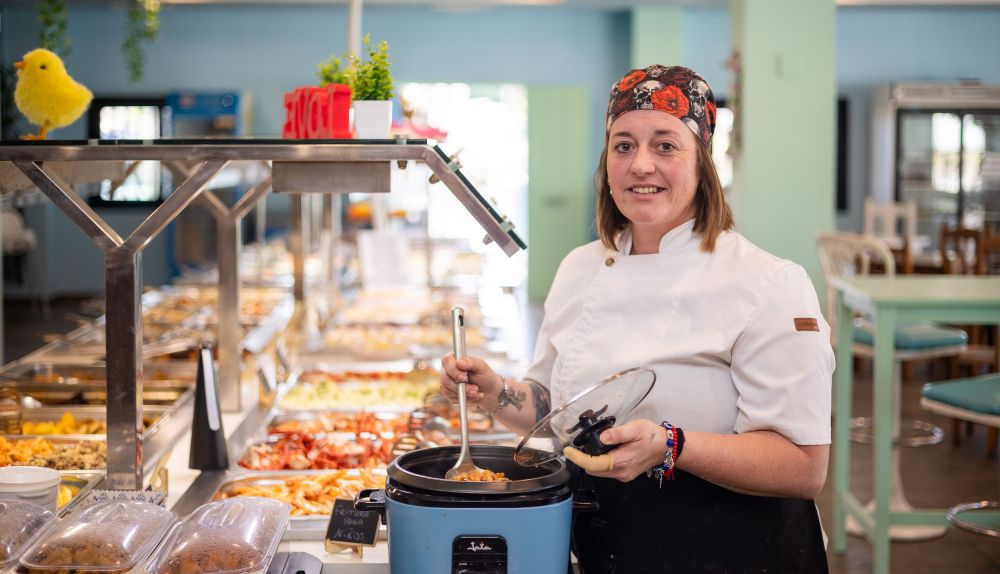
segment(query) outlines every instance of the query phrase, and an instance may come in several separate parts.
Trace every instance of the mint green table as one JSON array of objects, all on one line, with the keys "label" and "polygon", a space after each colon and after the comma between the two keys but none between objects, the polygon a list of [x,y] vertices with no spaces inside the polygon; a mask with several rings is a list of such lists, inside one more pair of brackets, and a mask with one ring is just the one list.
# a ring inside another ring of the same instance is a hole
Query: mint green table
[{"label": "mint green table", "polygon": [[[960,276],[911,276],[831,278],[830,283],[838,292],[839,307],[837,357],[834,391],[834,549],[838,554],[846,551],[845,519],[849,513],[859,524],[873,543],[874,574],[889,574],[890,541],[888,528],[892,525],[919,525],[948,526],[945,509],[924,509],[907,512],[889,512],[892,417],[892,376],[895,329],[898,323],[926,320],[962,324],[1000,324],[1000,277]],[[869,512],[849,490],[850,464],[850,445],[848,434],[852,400],[853,329],[852,312],[868,314],[875,326],[874,367],[874,512]]]}]

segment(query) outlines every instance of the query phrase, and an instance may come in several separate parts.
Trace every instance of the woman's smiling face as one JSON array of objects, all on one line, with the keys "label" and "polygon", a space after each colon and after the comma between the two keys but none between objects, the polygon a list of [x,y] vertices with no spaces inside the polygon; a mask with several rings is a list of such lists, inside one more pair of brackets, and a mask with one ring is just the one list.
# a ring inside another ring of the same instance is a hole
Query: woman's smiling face
[{"label": "woman's smiling face", "polygon": [[694,199],[699,184],[697,172],[698,144],[692,131],[680,120],[662,111],[650,110],[636,110],[622,114],[612,124],[609,131],[607,162],[608,183],[617,208],[632,224],[633,237],[655,238],[657,242],[666,233],[695,216]]}]

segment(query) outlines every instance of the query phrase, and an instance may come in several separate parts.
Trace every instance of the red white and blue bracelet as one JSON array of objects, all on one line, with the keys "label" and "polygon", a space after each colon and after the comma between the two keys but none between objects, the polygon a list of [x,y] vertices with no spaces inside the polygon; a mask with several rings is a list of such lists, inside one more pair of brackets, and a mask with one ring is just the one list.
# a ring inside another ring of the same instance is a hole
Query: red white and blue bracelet
[{"label": "red white and blue bracelet", "polygon": [[683,448],[684,442],[684,435],[681,429],[672,425],[668,421],[664,421],[659,424],[666,430],[667,435],[666,444],[666,449],[663,463],[652,468],[650,474],[662,483],[664,476],[669,480],[674,480],[674,468]]}]

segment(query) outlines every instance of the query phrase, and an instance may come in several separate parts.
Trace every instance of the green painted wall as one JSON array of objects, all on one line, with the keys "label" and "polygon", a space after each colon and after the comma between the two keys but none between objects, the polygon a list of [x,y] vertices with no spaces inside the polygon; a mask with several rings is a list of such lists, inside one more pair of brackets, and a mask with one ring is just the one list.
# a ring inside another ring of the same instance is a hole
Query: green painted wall
[{"label": "green painted wall", "polygon": [[670,65],[683,63],[683,9],[678,6],[661,7],[655,6],[644,6],[631,9],[631,45],[630,60],[632,69],[656,64]]},{"label": "green painted wall", "polygon": [[593,218],[590,197],[593,193],[592,175],[596,166],[590,165],[590,132],[593,120],[589,107],[587,87],[528,87],[529,178],[528,197],[528,295],[531,302],[544,300],[560,262],[571,249],[590,241]]},{"label": "green painted wall", "polygon": [[731,5],[733,46],[740,51],[742,71],[738,108],[739,151],[736,157],[734,186],[731,197],[739,231],[765,250],[800,263],[811,275],[816,286],[822,289],[823,281],[814,245],[817,232],[834,228],[835,184],[836,16],[834,0],[733,0]]}]

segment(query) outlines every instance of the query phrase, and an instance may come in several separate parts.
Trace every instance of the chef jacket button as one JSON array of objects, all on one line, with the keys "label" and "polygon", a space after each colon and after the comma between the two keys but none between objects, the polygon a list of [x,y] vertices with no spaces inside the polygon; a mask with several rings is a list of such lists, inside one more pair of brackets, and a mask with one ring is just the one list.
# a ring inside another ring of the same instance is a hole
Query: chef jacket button
[{"label": "chef jacket button", "polygon": [[607,267],[612,267],[615,263],[615,259],[612,257],[608,257],[604,262]]}]

